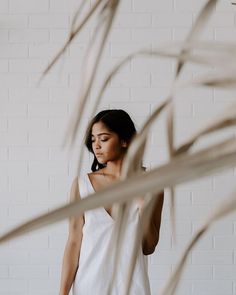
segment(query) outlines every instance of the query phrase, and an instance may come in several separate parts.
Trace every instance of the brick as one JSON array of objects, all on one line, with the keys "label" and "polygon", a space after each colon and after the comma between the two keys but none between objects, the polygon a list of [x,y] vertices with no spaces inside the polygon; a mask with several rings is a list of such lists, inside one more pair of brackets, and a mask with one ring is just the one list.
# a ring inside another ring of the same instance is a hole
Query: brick
[{"label": "brick", "polygon": [[9,277],[8,276],[8,267],[6,266],[0,266],[0,279],[5,278]]},{"label": "brick", "polygon": [[131,103],[122,103],[124,104],[118,103],[111,103],[111,108],[122,108],[126,110],[130,115],[131,117],[140,116],[145,116],[149,114],[149,106],[147,104],[141,103],[138,104],[138,102],[135,106]]},{"label": "brick", "polygon": [[1,294],[14,294],[18,293],[19,295],[19,289],[22,293],[20,294],[27,294],[28,288],[28,284],[27,280],[23,280],[7,279],[1,279],[0,290]]},{"label": "brick", "polygon": [[5,205],[11,206],[13,204],[25,204],[27,201],[27,193],[25,192],[12,192],[6,191],[8,192],[4,192],[4,196],[0,201],[1,204],[7,204]]},{"label": "brick", "polygon": [[11,15],[1,15],[1,29],[6,29],[15,28],[19,29],[22,28],[26,28],[28,24],[28,20],[27,16]]},{"label": "brick", "polygon": [[9,38],[10,42],[15,43],[35,43],[39,44],[41,43],[45,43],[49,41],[49,33],[47,29],[38,29],[40,30],[34,29],[27,29],[23,30],[17,29],[11,29],[9,32]]},{"label": "brick", "polygon": [[234,35],[235,37],[236,29],[234,28],[216,28],[215,31],[216,40],[219,41],[231,42],[233,37]]},{"label": "brick", "polygon": [[48,265],[52,266],[61,264],[62,254],[62,250],[50,249],[49,250],[45,250],[31,251],[29,254],[30,264],[33,265]]},{"label": "brick", "polygon": [[25,116],[27,113],[27,106],[26,104],[14,103],[5,103],[2,107],[0,111],[0,115],[3,116]]},{"label": "brick", "polygon": [[[223,13],[217,12],[219,13],[214,12],[211,16],[208,22],[207,26],[216,28],[217,31],[217,27],[230,27],[234,26],[234,15],[231,10],[231,13]],[[194,20],[195,22],[195,18],[196,20],[197,15],[194,15]],[[228,28],[229,30],[231,29],[229,28]]]},{"label": "brick", "polygon": [[[180,258],[180,253],[182,253],[181,251],[177,251],[173,250],[167,251],[163,250],[162,252],[161,250],[156,252],[151,256],[150,263],[150,264],[159,265],[176,265],[178,262]],[[191,263],[191,258],[192,257],[188,256],[186,264],[187,265]]]},{"label": "brick", "polygon": [[[52,11],[54,13],[75,13],[80,5],[81,4],[77,2],[79,1],[73,0],[50,0],[50,11]],[[90,2],[87,3],[86,2],[83,11],[87,11],[90,7]]]},{"label": "brick", "polygon": [[50,191],[58,192],[63,191],[65,196],[67,191],[71,183],[68,176],[64,175],[56,174],[58,175],[54,175],[50,176],[49,187],[50,185]]},{"label": "brick", "polygon": [[133,4],[132,0],[129,0],[125,1],[121,1],[120,5],[119,3],[118,11],[120,11],[120,13],[125,12],[131,12],[133,9]]},{"label": "brick", "polygon": [[140,28],[142,29],[137,29],[133,30],[132,35],[132,41],[136,43],[141,43],[142,41],[145,45],[146,46],[150,44],[155,44],[155,45],[161,42],[165,42],[170,41],[172,40],[172,36],[171,29],[164,29],[166,28],[160,29],[144,29]]},{"label": "brick", "polygon": [[4,131],[2,132],[7,131],[8,124],[7,119],[8,118],[1,118],[0,121],[0,130],[1,132]]},{"label": "brick", "polygon": [[230,250],[234,250],[236,247],[236,240],[234,235],[232,236],[215,236],[214,239],[214,248],[217,250],[221,250],[225,251]]},{"label": "brick", "polygon": [[[30,279],[29,282],[29,293],[32,294],[34,293],[36,295],[48,293],[49,295],[51,290],[55,290],[57,294],[59,291],[58,280],[52,278],[50,279]],[[34,291],[37,290],[36,292]]]},{"label": "brick", "polygon": [[[41,174],[39,173],[50,175],[57,175],[66,176],[67,174],[68,164],[65,160],[65,162],[59,161],[49,161],[51,162],[45,161],[39,161],[41,162],[35,161],[31,161],[29,164],[29,174],[32,176],[36,176]],[[46,173],[44,172],[47,171]]]},{"label": "brick", "polygon": [[67,239],[67,235],[63,234],[65,235],[50,235],[49,240],[49,248],[58,249],[62,249],[60,248],[64,249]]},{"label": "brick", "polygon": [[151,280],[160,279],[167,280],[171,274],[171,266],[160,265],[162,266],[154,265],[153,264],[149,266],[149,279]]},{"label": "brick", "polygon": [[9,269],[9,276],[12,278],[18,278],[16,279],[23,278],[27,279],[34,278],[47,278],[48,274],[48,268],[44,266],[11,266]]},{"label": "brick", "polygon": [[134,12],[151,12],[151,13],[155,12],[166,11],[171,11],[173,8],[173,2],[169,0],[164,2],[160,0],[148,0],[144,2],[141,0],[137,0],[134,2],[134,6],[133,8]]},{"label": "brick", "polygon": [[[131,100],[130,99],[130,89],[127,87],[108,87],[105,91],[104,95],[102,99],[106,102],[114,102],[122,100],[127,101]],[[96,98],[100,90],[98,87],[97,89],[93,89],[93,91],[91,91],[91,96]]]},{"label": "brick", "polygon": [[28,252],[24,250],[17,250],[19,251],[11,250],[3,250],[2,252],[1,250],[0,257],[1,265],[12,265],[27,264],[29,261]]},{"label": "brick", "polygon": [[22,88],[21,87],[17,88],[9,89],[9,99],[12,101],[16,101],[16,102],[20,100],[22,103],[23,101],[30,102],[39,102],[46,103],[44,102],[48,101],[48,89],[34,87],[28,88]]},{"label": "brick", "polygon": [[[52,72],[54,73],[49,73],[46,75],[44,77],[41,81],[39,85],[40,88],[45,88],[56,87],[60,88],[67,87],[68,85],[68,75],[64,74],[59,75],[61,74],[56,73]],[[33,73],[29,77],[29,85],[30,87],[34,87],[38,84],[40,79],[42,75]]]},{"label": "brick", "polygon": [[114,26],[116,27],[120,27],[129,29],[130,31],[130,28],[142,28],[146,27],[147,28],[151,26],[151,14],[147,13],[119,13],[116,18]]},{"label": "brick", "polygon": [[192,15],[193,14],[184,12],[186,13],[176,12],[165,13],[165,12],[160,13],[152,14],[152,26],[159,28],[162,27],[175,27],[173,28],[180,27],[187,27],[187,28],[191,27],[192,23]]},{"label": "brick", "polygon": [[[29,57],[32,58],[48,58],[53,59],[59,51],[61,48],[61,46],[59,46],[56,44],[41,44],[37,45],[30,45],[29,48]],[[45,67],[46,69],[46,64]]]},{"label": "brick", "polygon": [[37,14],[41,13],[45,13],[48,11],[48,7],[49,1],[47,0],[43,0],[39,1],[35,0],[23,0],[20,2],[16,0],[9,0],[9,7],[10,13],[15,14],[21,13],[26,14],[30,14],[34,13]]},{"label": "brick", "polygon": [[3,73],[7,73],[9,71],[8,62],[7,60],[0,60],[0,72]]},{"label": "brick", "polygon": [[9,180],[9,184],[12,189],[12,191],[23,191],[33,189],[36,191],[39,189],[44,189],[44,190],[48,189],[48,181],[47,177],[45,177],[41,176],[40,183],[37,181],[39,180],[34,177],[30,177],[32,176],[24,177],[19,176],[15,177],[11,177]]},{"label": "brick", "polygon": [[118,73],[114,79],[112,80],[111,85],[117,87],[123,86],[127,87],[131,86],[132,87],[146,87],[150,86],[150,75],[147,73],[139,73],[135,72],[133,73],[128,74],[126,73]]},{"label": "brick", "polygon": [[131,39],[131,30],[129,29],[114,29],[111,34],[110,41],[111,42],[117,43],[121,43],[123,42],[125,43],[130,41]]},{"label": "brick", "polygon": [[158,72],[151,73],[151,86],[158,87],[170,87],[171,83],[172,85],[173,77],[173,73],[167,71],[163,71],[163,73],[162,74]]},{"label": "brick", "polygon": [[28,79],[26,75],[20,74],[6,73],[4,74],[0,74],[0,87],[13,87],[11,88],[18,87],[24,87],[28,85]]},{"label": "brick", "polygon": [[144,46],[143,42],[136,43],[132,42],[133,43],[123,44],[111,44],[111,56],[114,57],[126,57],[126,56],[134,53],[141,49],[150,50],[151,50],[151,45],[149,44],[147,45],[146,43]]},{"label": "brick", "polygon": [[176,0],[175,5],[176,10],[179,11],[194,11],[200,12],[200,11],[205,3],[207,3],[203,0],[197,1],[193,1],[190,3],[189,1],[185,0]]},{"label": "brick", "polygon": [[12,133],[6,132],[2,132],[0,133],[1,139],[1,145],[7,146],[14,145],[23,145],[27,144],[27,133],[22,131],[21,132],[17,131],[19,132],[10,132]]},{"label": "brick", "polygon": [[8,158],[8,152],[7,148],[3,148],[5,147],[1,148],[0,149],[0,161],[7,160]]},{"label": "brick", "polygon": [[38,116],[51,116],[55,117],[60,116],[66,116],[67,112],[67,105],[63,103],[58,104],[60,103],[55,104],[49,103],[45,104],[39,103],[35,103],[33,104],[29,104],[28,107],[28,112],[29,116],[35,117]]},{"label": "brick", "polygon": [[47,65],[47,61],[44,59],[23,59],[19,60],[10,60],[9,63],[9,71],[13,73],[40,73],[45,69]]},{"label": "brick", "polygon": [[48,159],[48,149],[44,148],[32,147],[10,147],[9,150],[9,159],[12,160],[25,160],[29,161],[36,160],[44,160]]},{"label": "brick", "polygon": [[[189,28],[182,28],[178,27],[173,29],[173,41],[184,41],[187,37],[189,33]],[[213,28],[207,28],[202,31],[200,37],[199,35],[198,40],[205,41],[214,41],[214,36],[215,36]]]},{"label": "brick", "polygon": [[0,57],[1,58],[26,58],[28,55],[28,49],[26,45],[17,44],[11,45],[5,45],[5,44],[1,46]]},{"label": "brick", "polygon": [[11,132],[15,132],[21,130],[27,131],[31,131],[43,132],[47,131],[47,119],[45,118],[29,118],[31,119],[23,118],[18,118],[14,117],[16,118],[10,118],[9,123],[9,129]]},{"label": "brick", "polygon": [[236,266],[234,265],[215,265],[214,268],[214,279],[217,280],[235,280]]},{"label": "brick", "polygon": [[76,88],[62,88],[64,89],[58,88],[52,88],[52,86],[49,90],[49,96],[50,102],[56,103],[59,102],[68,102],[72,100],[73,101],[78,99],[78,89]]},{"label": "brick", "polygon": [[8,13],[8,2],[10,1],[5,0],[1,0],[0,5],[0,9],[1,13]]},{"label": "brick", "polygon": [[52,29],[59,28],[63,29],[68,28],[69,24],[69,19],[67,15],[57,14],[43,14],[39,15],[31,15],[29,18],[29,27],[35,29],[41,28]]},{"label": "brick", "polygon": [[0,171],[0,175],[4,176],[6,174],[10,176],[16,176],[20,175],[25,176],[27,175],[27,164],[26,162],[18,161],[8,161],[6,162],[1,164]]},{"label": "brick", "polygon": [[204,265],[188,265],[184,270],[182,279],[185,280],[185,279],[190,280],[195,280],[193,281],[202,280],[212,280],[213,276],[213,270],[212,266]]},{"label": "brick", "polygon": [[[9,243],[9,247],[12,249],[14,249],[17,251],[20,249],[25,249],[38,251],[36,250],[41,249],[48,249],[48,232],[47,234],[44,230],[43,234],[41,229],[41,232],[37,231],[32,233],[26,234],[24,236],[18,237],[18,239],[14,241],[10,241]],[[28,205],[26,204],[25,204],[26,206]]]},{"label": "brick", "polygon": [[219,1],[216,5],[216,12],[231,12],[233,11],[234,13],[235,9],[235,6],[231,4],[231,0],[230,2],[224,1]]},{"label": "brick", "polygon": [[[208,282],[202,281],[195,281],[193,285],[193,293],[191,294],[198,295],[208,294],[211,295],[232,294],[232,282],[228,281],[223,281],[225,282],[219,281],[211,281],[213,282],[207,281]],[[207,294],[206,292],[207,290]]]},{"label": "brick", "polygon": [[225,90],[227,89],[215,89],[214,92],[214,101],[217,102],[226,102],[233,103],[231,102],[235,101],[234,96],[234,91],[229,89]]},{"label": "brick", "polygon": [[[154,57],[148,56],[138,56],[135,58],[133,58],[131,67],[132,71],[137,72],[135,71],[148,72],[152,72],[152,73],[164,71],[173,73],[172,67],[173,69],[172,61],[168,59],[163,58],[163,59],[158,56]],[[150,89],[146,89],[148,90],[152,90],[152,88]],[[155,51],[155,50],[156,49],[152,50]]]},{"label": "brick", "polygon": [[215,251],[194,251],[192,255],[193,264],[200,265],[198,264],[211,265],[229,265],[233,264],[233,255],[232,251],[217,251],[213,250]]},{"label": "brick", "polygon": [[8,30],[6,29],[0,29],[0,36],[1,36],[0,40],[0,44],[3,44],[1,43],[6,44],[8,41]]},{"label": "brick", "polygon": [[57,278],[59,281],[59,279],[61,275],[61,267],[57,266],[51,266],[53,267],[49,267],[49,278]]},{"label": "brick", "polygon": [[52,131],[50,132],[48,131],[43,134],[37,134],[33,131],[31,132],[29,132],[29,141],[30,145],[40,145],[41,147],[50,146],[61,146],[62,144],[63,135],[61,131]]},{"label": "brick", "polygon": [[168,87],[157,87],[153,86],[150,88],[145,87],[141,88],[130,87],[132,88],[130,90],[131,100],[135,102],[138,101],[144,101],[151,102],[156,101],[154,102],[160,101],[160,102],[169,94],[169,90]]}]

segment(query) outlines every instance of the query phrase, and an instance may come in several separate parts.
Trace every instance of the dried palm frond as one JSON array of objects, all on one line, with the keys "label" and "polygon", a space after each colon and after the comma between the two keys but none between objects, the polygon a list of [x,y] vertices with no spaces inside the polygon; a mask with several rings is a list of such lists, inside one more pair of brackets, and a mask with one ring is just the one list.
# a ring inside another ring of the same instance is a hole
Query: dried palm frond
[{"label": "dried palm frond", "polygon": [[83,1],[75,14],[73,19],[72,22],[71,30],[69,34],[69,37],[65,44],[49,64],[44,71],[40,80],[42,80],[47,73],[49,72],[59,59],[64,53],[72,41],[78,34],[82,29],[99,6],[105,0],[97,0],[89,11],[85,16],[78,26],[75,29],[75,23],[86,1]]},{"label": "dried palm frond", "polygon": [[163,288],[163,291],[159,294],[164,295],[173,295],[178,285],[179,280],[182,272],[183,270],[189,253],[198,241],[205,233],[210,227],[211,225],[219,219],[225,217],[229,214],[236,210],[236,191],[228,197],[222,202],[219,203],[209,215],[206,220],[203,224],[196,232],[189,243],[185,250],[174,271],[170,277],[166,285],[167,286]]},{"label": "dried palm frond", "polygon": [[[215,6],[217,2],[217,0],[208,0],[201,10],[196,20],[185,41],[188,42],[189,42],[192,40],[196,40],[197,37],[205,27],[206,23],[209,19],[209,18],[213,11],[213,9]],[[181,61],[179,61],[177,67],[176,72],[176,76],[178,76],[180,72],[184,65],[185,64]],[[189,53],[189,49],[183,48],[181,54],[179,55],[184,55]]]},{"label": "dried palm frond", "polygon": [[114,203],[122,203],[128,200],[137,198],[137,195],[144,195],[149,192],[156,193],[163,190],[166,186],[174,186],[178,184],[190,181],[205,176],[222,169],[232,167],[236,164],[236,139],[232,138],[223,142],[204,149],[193,154],[185,154],[176,157],[168,163],[145,173],[138,173],[127,179],[118,182],[111,186],[88,197],[61,207],[23,224],[11,230],[0,236],[0,244],[8,240],[46,225],[54,223],[64,219],[70,216],[82,214],[85,211],[100,207],[112,205]]},{"label": "dried palm frond", "polygon": [[[80,215],[89,210],[116,204],[116,224],[108,249],[117,249],[111,253],[114,263],[118,261],[128,216],[128,211],[134,200],[140,196],[144,198],[144,207],[141,219],[141,228],[137,229],[135,242],[128,270],[126,284],[126,294],[128,295],[138,251],[144,230],[150,219],[158,193],[167,187],[171,188],[171,212],[172,224],[174,229],[174,187],[178,184],[197,179],[218,170],[233,167],[236,163],[236,139],[231,139],[196,152],[191,153],[191,146],[203,136],[221,129],[236,125],[236,105],[234,104],[218,118],[208,124],[195,133],[189,140],[176,149],[174,142],[174,118],[173,99],[178,87],[187,85],[229,88],[236,86],[236,70],[233,62],[236,55],[236,44],[225,44],[214,42],[196,42],[198,36],[203,29],[212,12],[217,0],[209,0],[203,7],[185,41],[166,44],[154,50],[139,50],[126,57],[115,66],[105,79],[97,97],[93,102],[93,115],[99,103],[110,80],[115,76],[119,69],[133,58],[145,56],[153,58],[171,58],[177,61],[176,73],[168,97],[154,112],[148,119],[129,147],[122,169],[121,181],[84,199],[66,205],[31,220],[7,232],[0,237],[0,244],[18,236],[74,215]],[[43,77],[50,71],[74,39],[98,9],[102,8],[99,13],[98,22],[89,45],[85,60],[78,103],[63,142],[72,144],[79,129],[81,119],[83,112],[86,108],[87,99],[95,79],[97,71],[104,47],[113,23],[120,0],[96,0],[89,11],[76,26],[85,1],[82,2],[80,7],[74,16],[68,40],[43,73]],[[141,170],[141,164],[149,131],[153,123],[166,108],[169,107],[168,130],[167,136],[170,159],[166,164],[145,173]],[[178,266],[163,292],[166,295],[173,294],[176,288],[187,257],[188,253],[199,239],[214,221],[236,209],[235,196],[219,207],[199,230],[193,238],[186,250]],[[194,63],[200,65],[216,67],[220,68],[220,74],[213,76],[203,76],[190,83],[178,83],[179,77],[186,63]],[[116,271],[114,267],[113,275],[106,294],[111,292]],[[82,147],[79,152],[80,158],[78,166],[78,176],[80,173],[83,151]],[[204,54],[192,54],[195,49],[205,50]]]},{"label": "dried palm frond", "polygon": [[201,137],[214,132],[218,131],[222,129],[231,127],[235,125],[236,125],[236,103],[233,103],[229,106],[220,114],[213,120],[212,120],[207,124],[199,130],[192,135],[190,139],[179,147],[176,151],[176,155],[186,152],[194,145],[196,141],[200,139]]}]

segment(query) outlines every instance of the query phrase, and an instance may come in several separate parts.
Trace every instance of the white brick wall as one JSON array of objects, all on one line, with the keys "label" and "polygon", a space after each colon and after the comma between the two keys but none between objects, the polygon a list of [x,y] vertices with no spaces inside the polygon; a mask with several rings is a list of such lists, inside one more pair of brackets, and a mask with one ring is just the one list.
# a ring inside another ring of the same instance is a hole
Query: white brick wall
[{"label": "white brick wall", "polygon": [[[0,165],[0,233],[36,214],[47,211],[66,202],[72,180],[76,171],[77,149],[81,139],[81,133],[77,139],[70,159],[66,150],[62,150],[62,140],[77,98],[82,70],[83,58],[95,24],[94,20],[86,27],[51,73],[36,87],[42,71],[61,46],[66,38],[74,10],[78,7],[78,0],[0,0],[0,7]],[[181,40],[185,37],[205,0],[122,0],[119,9],[119,13],[115,21],[113,32],[109,37],[94,87],[89,98],[95,98],[105,75],[121,58],[135,50],[142,48],[155,49],[160,43]],[[62,257],[67,234],[67,222],[64,221],[19,238],[0,246],[0,295],[54,295],[58,294]],[[200,180],[179,186],[176,193],[177,215],[177,241],[175,245],[171,232],[169,207],[170,203],[167,197],[165,202],[160,242],[155,253],[149,257],[149,266],[152,294],[157,294],[172,272],[184,248],[201,223],[206,214],[233,189],[236,176],[236,170],[232,169]],[[216,222],[190,254],[177,294],[182,295],[236,295],[236,214],[232,214],[223,220]],[[127,63],[110,83],[99,109],[110,107],[124,108],[130,113],[138,127],[166,96],[174,73],[174,62],[169,59],[147,59],[140,57]],[[235,92],[200,88],[188,88],[177,94],[175,102],[176,112],[176,143],[188,138],[191,133],[235,99]],[[219,0],[214,15],[200,38],[205,40],[234,41],[236,29],[236,6],[232,6],[229,0]],[[146,166],[153,167],[167,159],[164,117],[160,121],[156,122],[151,132],[145,162]],[[190,79],[204,72],[203,68],[187,64],[182,80]],[[224,137],[221,133],[207,140],[202,140],[198,145],[203,146],[210,142],[215,142]],[[88,169],[90,157],[86,154],[84,160],[84,169]],[[92,0],[89,0],[84,10],[89,9]],[[235,134],[235,130],[230,130],[227,135]],[[86,115],[83,122],[87,121]]]}]

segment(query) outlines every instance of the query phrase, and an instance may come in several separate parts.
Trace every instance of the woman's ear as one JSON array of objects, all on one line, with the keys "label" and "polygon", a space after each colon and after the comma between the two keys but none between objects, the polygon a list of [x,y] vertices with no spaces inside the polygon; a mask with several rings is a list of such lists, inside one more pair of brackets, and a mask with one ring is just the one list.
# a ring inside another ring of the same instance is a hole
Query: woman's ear
[{"label": "woman's ear", "polygon": [[126,141],[122,140],[121,141],[121,145],[123,148],[127,148],[128,145]]}]

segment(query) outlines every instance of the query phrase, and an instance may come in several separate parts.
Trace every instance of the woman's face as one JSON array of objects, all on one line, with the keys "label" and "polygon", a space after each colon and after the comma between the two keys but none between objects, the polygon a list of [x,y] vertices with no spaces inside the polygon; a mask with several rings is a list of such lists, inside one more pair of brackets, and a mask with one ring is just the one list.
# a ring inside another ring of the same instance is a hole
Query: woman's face
[{"label": "woman's face", "polygon": [[98,122],[93,125],[92,130],[91,138],[92,142],[92,148],[95,155],[99,163],[104,164],[105,164],[110,161],[112,161],[119,160],[124,154],[124,147],[127,147],[126,143],[120,140],[118,135],[115,133],[111,131],[101,122]]}]

